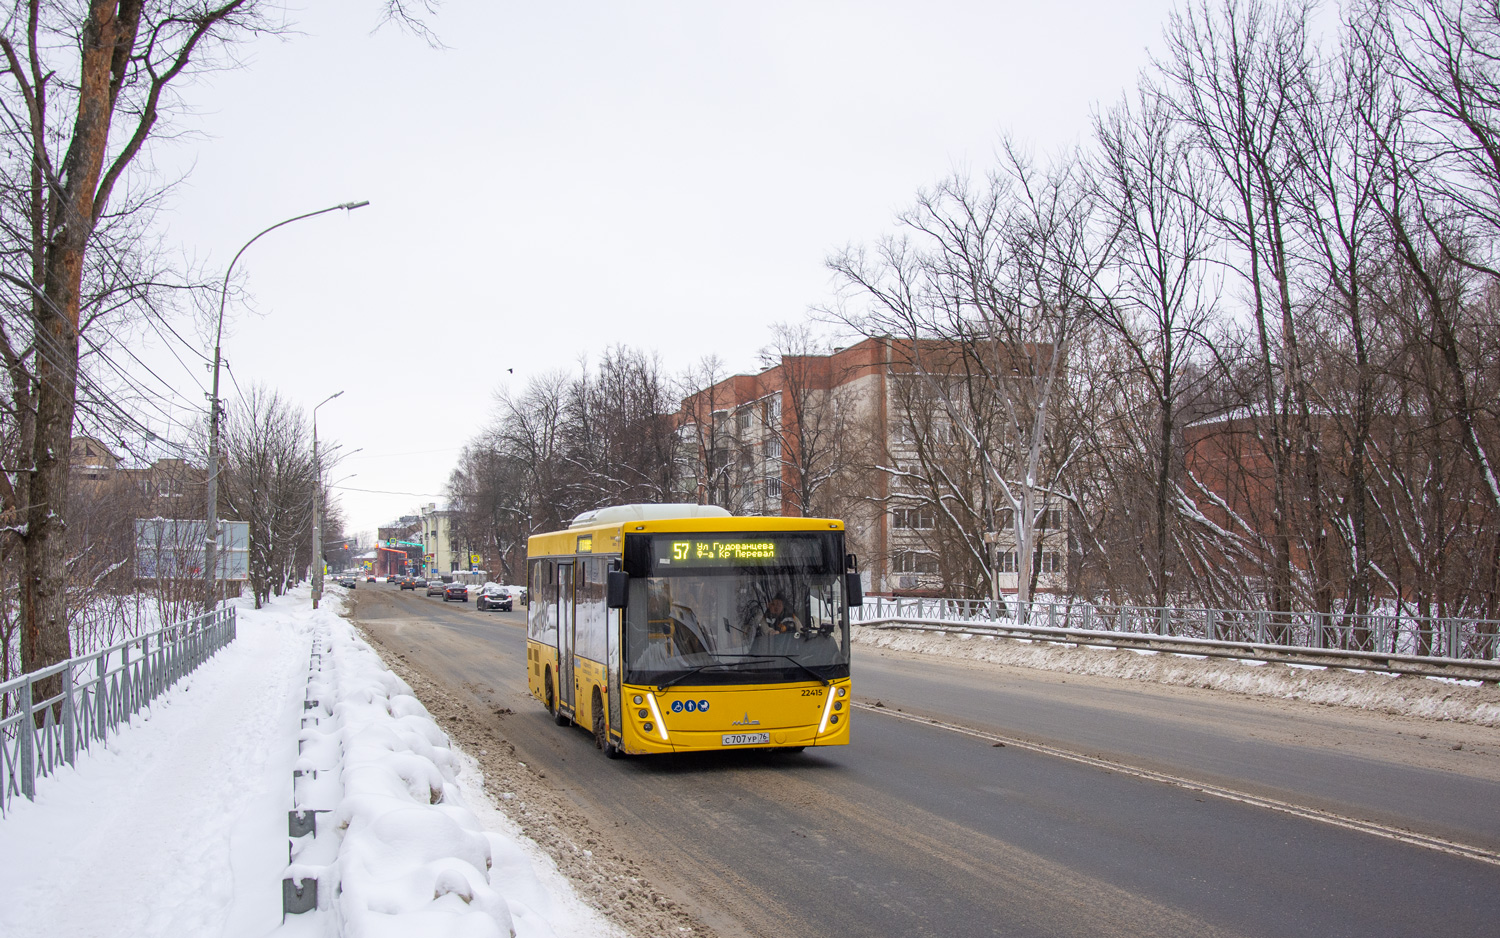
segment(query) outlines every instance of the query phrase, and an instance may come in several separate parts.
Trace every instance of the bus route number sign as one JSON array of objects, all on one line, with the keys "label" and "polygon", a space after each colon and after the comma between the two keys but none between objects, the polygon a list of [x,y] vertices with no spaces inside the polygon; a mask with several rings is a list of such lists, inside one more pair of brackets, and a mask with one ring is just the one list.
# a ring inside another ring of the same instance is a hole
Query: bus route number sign
[{"label": "bus route number sign", "polygon": [[688,539],[670,541],[670,558],[673,564],[692,565],[751,565],[776,561],[778,557],[777,541],[768,539]]}]

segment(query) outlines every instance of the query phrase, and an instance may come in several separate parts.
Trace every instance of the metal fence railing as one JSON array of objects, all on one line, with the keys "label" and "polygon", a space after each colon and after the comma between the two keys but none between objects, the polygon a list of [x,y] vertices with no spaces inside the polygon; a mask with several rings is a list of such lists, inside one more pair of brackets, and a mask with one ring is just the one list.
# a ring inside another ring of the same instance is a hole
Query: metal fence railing
[{"label": "metal fence railing", "polygon": [[1500,652],[1500,620],[1459,617],[1420,616],[1401,611],[1366,615],[1307,612],[1115,605],[1076,601],[1003,601],[930,598],[867,598],[863,606],[854,610],[854,623],[906,619],[998,626],[1022,625],[1327,650],[1337,650],[1476,660],[1494,660]]},{"label": "metal fence railing", "polygon": [[17,795],[34,798],[37,780],[75,762],[77,755],[88,750],[235,638],[237,621],[234,607],[222,606],[216,610],[19,677],[0,684],[0,815],[6,812]]}]

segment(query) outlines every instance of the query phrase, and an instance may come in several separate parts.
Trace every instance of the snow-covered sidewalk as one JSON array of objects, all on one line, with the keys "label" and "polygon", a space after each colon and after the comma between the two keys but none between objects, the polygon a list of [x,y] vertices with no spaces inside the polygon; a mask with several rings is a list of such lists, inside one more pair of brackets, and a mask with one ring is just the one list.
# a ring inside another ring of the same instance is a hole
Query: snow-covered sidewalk
[{"label": "snow-covered sidewalk", "polygon": [[[70,768],[40,782],[35,803],[18,800],[0,826],[0,934],[57,936],[469,935],[534,937],[619,934],[577,898],[548,858],[489,803],[474,761],[456,750],[408,690],[340,616],[337,597],[315,612],[302,589],[258,611],[241,605],[237,639],[158,701],[149,713]],[[282,880],[288,869],[288,813],[293,807],[293,771],[298,764],[313,635],[319,635],[332,671],[320,677],[340,793],[318,835],[336,837],[336,868],[348,882],[334,898],[324,893],[317,912],[282,917]]]}]

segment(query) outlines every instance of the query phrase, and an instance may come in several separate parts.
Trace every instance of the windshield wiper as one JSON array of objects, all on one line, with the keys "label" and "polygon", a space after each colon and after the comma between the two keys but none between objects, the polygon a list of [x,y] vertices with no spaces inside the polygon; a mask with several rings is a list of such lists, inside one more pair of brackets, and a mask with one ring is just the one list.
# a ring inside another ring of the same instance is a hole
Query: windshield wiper
[{"label": "windshield wiper", "polygon": [[799,661],[795,656],[784,654],[778,654],[776,655],[761,655],[757,657],[766,658],[782,658],[790,662],[810,675],[815,679],[820,681],[825,686],[831,685],[831,680],[822,676],[808,666]]},{"label": "windshield wiper", "polygon": [[[724,654],[719,656],[750,659],[785,659],[808,674],[814,679],[819,681],[825,686],[829,686],[832,682],[798,660],[795,656],[784,654]],[[675,676],[671,679],[657,685],[657,692],[661,692],[669,687],[703,671],[714,668],[730,668],[740,662],[725,662],[719,661],[695,667]]]},{"label": "windshield wiper", "polygon": [[679,674],[666,682],[657,685],[657,692],[659,693],[664,691],[669,687],[674,685],[698,673],[711,668],[718,668],[727,667],[724,663],[716,662],[692,668]]}]

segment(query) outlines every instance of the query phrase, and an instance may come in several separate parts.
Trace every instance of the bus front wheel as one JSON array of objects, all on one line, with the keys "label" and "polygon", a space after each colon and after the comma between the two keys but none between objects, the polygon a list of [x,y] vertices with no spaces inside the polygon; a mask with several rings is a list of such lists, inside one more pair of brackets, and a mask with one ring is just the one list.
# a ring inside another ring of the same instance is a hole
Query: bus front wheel
[{"label": "bus front wheel", "polygon": [[555,724],[559,726],[570,726],[571,720],[562,711],[553,689],[552,676],[549,667],[546,677],[546,693],[548,709],[552,714]]},{"label": "bus front wheel", "polygon": [[593,693],[592,699],[593,717],[592,721],[594,740],[597,748],[605,752],[606,756],[613,759],[621,756],[618,748],[609,740],[607,730],[606,717],[601,695],[596,687]]},{"label": "bus front wheel", "polygon": [[548,712],[557,718],[557,705],[552,674],[550,667],[545,670],[544,679],[544,705]]}]

